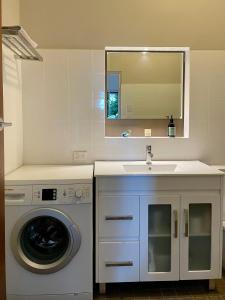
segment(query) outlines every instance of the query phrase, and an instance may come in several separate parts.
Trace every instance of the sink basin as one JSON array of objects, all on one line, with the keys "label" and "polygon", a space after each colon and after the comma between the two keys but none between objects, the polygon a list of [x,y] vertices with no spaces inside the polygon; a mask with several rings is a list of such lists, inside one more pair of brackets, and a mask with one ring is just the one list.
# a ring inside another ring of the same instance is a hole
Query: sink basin
[{"label": "sink basin", "polygon": [[168,172],[175,171],[175,170],[177,166],[176,164],[153,164],[149,166],[147,165],[139,164],[141,165],[128,164],[127,165],[123,165],[123,167],[126,172],[135,173],[143,173],[160,172]]}]

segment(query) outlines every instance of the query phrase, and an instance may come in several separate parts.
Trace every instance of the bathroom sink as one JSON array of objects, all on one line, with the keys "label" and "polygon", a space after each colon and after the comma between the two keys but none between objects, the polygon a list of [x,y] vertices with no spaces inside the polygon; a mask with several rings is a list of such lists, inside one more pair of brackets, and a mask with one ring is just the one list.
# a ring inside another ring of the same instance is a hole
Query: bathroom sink
[{"label": "bathroom sink", "polygon": [[175,170],[177,166],[176,164],[154,164],[147,166],[149,165],[143,164],[139,164],[141,165],[135,164],[125,164],[127,165],[123,165],[124,170],[129,173],[143,173],[150,172],[148,173],[155,172],[168,172],[175,171]]},{"label": "bathroom sink", "polygon": [[[150,164],[151,170],[145,161],[101,161],[95,162],[95,176],[143,176],[165,176],[174,176],[207,175],[218,175],[222,176],[224,173],[218,170],[219,166],[213,167],[207,165],[199,161],[159,161],[153,160],[151,166]],[[220,166],[220,170],[221,169],[225,170],[225,166]]]}]

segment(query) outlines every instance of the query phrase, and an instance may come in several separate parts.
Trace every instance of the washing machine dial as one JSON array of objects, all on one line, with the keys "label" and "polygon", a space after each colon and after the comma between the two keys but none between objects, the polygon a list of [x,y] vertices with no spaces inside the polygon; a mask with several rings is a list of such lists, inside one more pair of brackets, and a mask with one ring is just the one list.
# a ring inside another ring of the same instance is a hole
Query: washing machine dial
[{"label": "washing machine dial", "polygon": [[75,197],[80,199],[81,197],[82,199],[83,194],[82,190],[79,190],[75,191]]}]

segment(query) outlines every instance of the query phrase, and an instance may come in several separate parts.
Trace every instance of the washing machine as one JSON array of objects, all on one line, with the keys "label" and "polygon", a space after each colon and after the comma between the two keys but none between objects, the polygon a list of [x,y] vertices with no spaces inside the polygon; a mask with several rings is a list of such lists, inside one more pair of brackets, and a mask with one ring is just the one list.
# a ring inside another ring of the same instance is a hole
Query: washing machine
[{"label": "washing machine", "polygon": [[92,300],[92,282],[93,266],[92,262],[93,250],[92,197],[92,188],[93,166],[24,166],[9,174],[6,178],[5,198],[6,228],[5,232],[6,244],[6,274],[7,300]]}]

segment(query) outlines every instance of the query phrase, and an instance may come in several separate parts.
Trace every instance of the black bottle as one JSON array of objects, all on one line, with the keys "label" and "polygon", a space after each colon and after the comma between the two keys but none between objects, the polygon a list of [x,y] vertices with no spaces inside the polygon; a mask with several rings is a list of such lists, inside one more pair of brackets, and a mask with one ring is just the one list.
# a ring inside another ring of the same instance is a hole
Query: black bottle
[{"label": "black bottle", "polygon": [[175,137],[176,135],[176,127],[174,123],[174,122],[172,114],[169,119],[168,130],[168,136],[171,137]]}]

